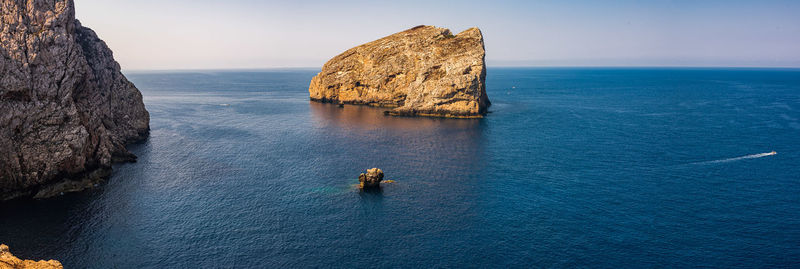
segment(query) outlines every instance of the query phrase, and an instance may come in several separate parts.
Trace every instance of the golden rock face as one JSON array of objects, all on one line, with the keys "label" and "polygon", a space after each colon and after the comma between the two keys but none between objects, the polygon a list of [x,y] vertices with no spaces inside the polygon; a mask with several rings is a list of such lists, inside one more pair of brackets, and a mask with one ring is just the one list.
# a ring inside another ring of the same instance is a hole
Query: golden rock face
[{"label": "golden rock face", "polygon": [[478,28],[470,28],[454,36],[448,29],[431,26],[418,26],[350,49],[328,61],[323,67],[321,72],[312,79],[309,88],[310,99],[315,101],[351,104],[359,104],[395,108],[387,113],[394,115],[451,117],[482,117],[490,104],[485,91],[485,52],[482,34]]},{"label": "golden rock face", "polygon": [[62,265],[59,261],[53,260],[46,261],[40,260],[41,261],[23,260],[16,257],[11,254],[8,245],[0,244],[0,269],[63,269]]}]

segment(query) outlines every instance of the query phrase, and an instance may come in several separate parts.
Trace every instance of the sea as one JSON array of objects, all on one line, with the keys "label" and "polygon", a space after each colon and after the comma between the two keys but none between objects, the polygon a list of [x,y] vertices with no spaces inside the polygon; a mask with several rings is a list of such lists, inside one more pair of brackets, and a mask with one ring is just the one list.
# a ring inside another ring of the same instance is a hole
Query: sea
[{"label": "sea", "polygon": [[[727,268],[800,268],[800,69],[732,68],[504,68],[489,66],[485,85],[492,105],[484,119],[413,118],[385,116],[382,108],[309,102],[308,86],[317,69],[295,69],[126,72],[126,76],[140,89],[151,116],[151,135],[146,141],[129,146],[139,161],[115,165],[111,179],[91,190],[44,200],[24,200],[0,203],[0,239],[16,256],[28,259],[58,259],[68,268],[650,268],[722,267]],[[356,189],[358,174],[371,167],[381,168],[390,182],[375,192]]]}]

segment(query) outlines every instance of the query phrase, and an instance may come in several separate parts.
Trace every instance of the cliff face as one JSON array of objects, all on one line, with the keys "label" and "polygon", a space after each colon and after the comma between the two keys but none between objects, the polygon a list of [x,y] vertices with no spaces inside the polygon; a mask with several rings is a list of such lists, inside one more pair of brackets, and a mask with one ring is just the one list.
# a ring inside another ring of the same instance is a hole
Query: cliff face
[{"label": "cliff face", "polygon": [[0,244],[0,269],[63,269],[62,265],[59,261],[53,260],[44,261],[44,260],[37,261],[29,260],[23,260],[16,257],[9,252],[9,247],[3,244]]},{"label": "cliff face", "polygon": [[325,102],[359,104],[396,108],[387,113],[395,115],[439,116],[448,117],[480,117],[485,114],[490,103],[485,91],[485,80],[486,72],[484,60],[485,54],[482,34],[478,28],[471,28],[454,36],[448,29],[431,26],[418,26],[350,49],[328,61],[323,67],[321,72],[312,79],[309,90],[311,100]]},{"label": "cliff face", "polygon": [[144,106],[140,92],[121,74],[119,64],[113,59],[111,50],[91,29],[84,27],[75,19],[73,0],[0,0],[0,128],[0,200],[33,195],[44,197],[67,191],[79,190],[108,175],[113,161],[131,160],[136,158],[125,149],[126,144],[146,137],[149,129],[149,115]]}]

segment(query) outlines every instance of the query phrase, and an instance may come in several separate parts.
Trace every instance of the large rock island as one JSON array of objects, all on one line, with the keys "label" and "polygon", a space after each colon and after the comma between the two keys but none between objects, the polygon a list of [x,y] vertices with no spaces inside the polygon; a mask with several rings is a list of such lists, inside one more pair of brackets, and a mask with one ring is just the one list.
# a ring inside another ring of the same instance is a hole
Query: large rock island
[{"label": "large rock island", "polygon": [[46,197],[68,191],[74,191],[92,186],[95,182],[108,176],[112,162],[130,160],[136,158],[125,148],[126,144],[146,137],[149,130],[149,115],[144,106],[141,93],[120,71],[120,65],[113,59],[111,50],[91,29],[84,27],[76,20],[73,0],[0,0],[0,130],[0,200],[29,196]]},{"label": "large rock island", "polygon": [[394,115],[451,117],[481,117],[485,114],[490,103],[485,91],[485,53],[482,32],[477,28],[470,28],[454,36],[448,29],[431,26],[418,26],[350,49],[328,61],[323,67],[321,72],[312,79],[309,89],[310,100],[343,104],[360,104],[395,108],[387,113]]}]

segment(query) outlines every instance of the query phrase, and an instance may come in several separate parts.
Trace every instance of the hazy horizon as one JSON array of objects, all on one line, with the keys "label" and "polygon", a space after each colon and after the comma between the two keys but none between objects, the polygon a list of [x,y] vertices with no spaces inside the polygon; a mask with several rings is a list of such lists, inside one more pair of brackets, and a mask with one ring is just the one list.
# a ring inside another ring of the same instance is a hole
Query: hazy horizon
[{"label": "hazy horizon", "polygon": [[699,3],[688,1],[655,1],[651,2],[619,1],[599,3],[585,1],[551,2],[500,1],[491,3],[474,1],[412,2],[375,4],[367,1],[346,1],[331,3],[310,0],[287,3],[247,0],[223,1],[113,1],[84,0],[76,2],[76,15],[82,24],[95,30],[114,52],[115,57],[125,70],[204,70],[294,68],[319,68],[329,59],[349,48],[422,24],[449,28],[454,34],[474,26],[481,29],[485,37],[487,66],[493,67],[800,67],[800,6],[800,2],[784,1],[706,1]]}]

